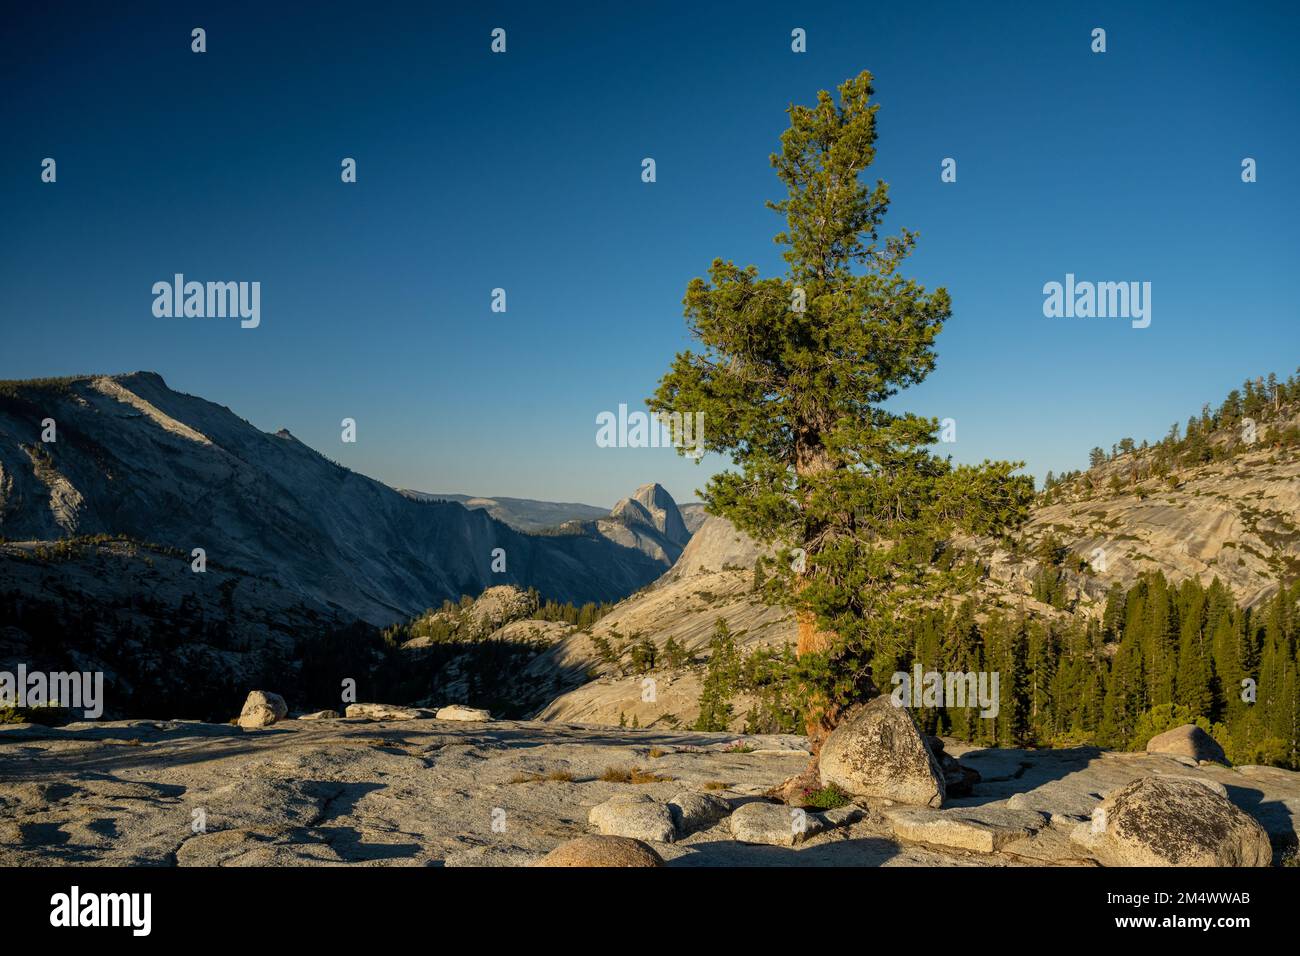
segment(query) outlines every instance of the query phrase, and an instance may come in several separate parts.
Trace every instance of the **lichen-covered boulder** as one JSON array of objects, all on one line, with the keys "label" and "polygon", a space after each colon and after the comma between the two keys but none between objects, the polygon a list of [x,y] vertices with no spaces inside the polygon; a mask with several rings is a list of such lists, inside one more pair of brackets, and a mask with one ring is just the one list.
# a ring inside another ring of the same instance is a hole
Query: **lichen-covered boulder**
[{"label": "lichen-covered boulder", "polygon": [[1270,866],[1272,851],[1268,835],[1260,824],[1229,801],[1221,784],[1190,777],[1144,776],[1111,793],[1093,811],[1091,821],[1077,825],[1070,838],[1105,866]]}]

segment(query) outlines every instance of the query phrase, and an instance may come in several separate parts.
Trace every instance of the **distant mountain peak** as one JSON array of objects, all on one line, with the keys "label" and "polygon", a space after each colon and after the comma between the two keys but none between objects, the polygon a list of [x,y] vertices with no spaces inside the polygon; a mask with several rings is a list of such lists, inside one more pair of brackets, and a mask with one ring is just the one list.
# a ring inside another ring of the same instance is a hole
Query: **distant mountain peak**
[{"label": "distant mountain peak", "polygon": [[691,536],[674,499],[668,491],[655,481],[638,487],[631,497],[620,500],[611,511],[610,517],[624,521],[650,525],[678,548],[684,546]]}]

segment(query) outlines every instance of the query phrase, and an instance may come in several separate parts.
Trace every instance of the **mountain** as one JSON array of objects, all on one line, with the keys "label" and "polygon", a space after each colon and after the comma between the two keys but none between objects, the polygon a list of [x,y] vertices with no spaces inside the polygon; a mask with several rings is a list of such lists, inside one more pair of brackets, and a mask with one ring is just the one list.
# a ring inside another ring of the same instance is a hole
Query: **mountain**
[{"label": "mountain", "polygon": [[700,528],[708,517],[704,504],[697,502],[682,504],[678,506],[679,512],[688,531],[693,534]]},{"label": "mountain", "polygon": [[659,565],[662,572],[668,570],[681,554],[691,536],[672,496],[658,483],[642,485],[632,496],[620,500],[606,516],[592,520],[566,522],[555,529],[553,533],[578,534],[601,538],[619,548],[636,551]]},{"label": "mountain", "polygon": [[[445,501],[419,501],[336,464],[284,431],[266,434],[221,405],[171,390],[157,373],[142,373],[0,384],[0,535],[7,539],[48,541],[117,535],[171,549],[187,557],[201,547],[210,563],[278,582],[312,607],[384,626],[444,601],[506,583],[535,588],[549,599],[576,603],[617,600],[659,577],[676,555],[645,544],[649,533],[607,534],[579,524],[542,536],[524,534],[480,510]],[[671,546],[680,523],[674,504],[655,496]],[[493,571],[494,550],[504,550],[506,571]],[[54,441],[42,441],[43,422],[54,421]]]},{"label": "mountain", "polygon": [[591,520],[606,517],[609,513],[607,509],[580,503],[553,502],[500,496],[490,497],[455,494],[429,493],[406,489],[399,489],[402,494],[419,501],[450,501],[458,503],[469,509],[483,510],[497,520],[525,533],[533,533],[550,529],[570,521]]},{"label": "mountain", "polygon": [[419,501],[454,501],[468,508],[483,510],[501,522],[526,533],[547,533],[560,529],[601,535],[622,546],[637,549],[657,560],[667,569],[707,516],[699,502],[678,506],[667,491],[657,483],[644,485],[609,509],[578,503],[554,502],[498,496],[492,497],[422,492],[408,489],[399,489],[403,495]]},{"label": "mountain", "polygon": [[655,529],[669,542],[680,548],[684,546],[691,536],[673,499],[661,485],[655,483],[640,486],[631,498],[622,499],[611,511],[611,517],[624,517],[625,521],[646,524]]}]

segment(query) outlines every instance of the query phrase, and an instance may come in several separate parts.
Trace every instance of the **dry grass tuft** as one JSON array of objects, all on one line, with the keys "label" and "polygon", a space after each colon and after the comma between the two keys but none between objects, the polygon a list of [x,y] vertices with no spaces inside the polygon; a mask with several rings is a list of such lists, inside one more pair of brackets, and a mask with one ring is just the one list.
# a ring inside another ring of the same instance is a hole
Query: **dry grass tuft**
[{"label": "dry grass tuft", "polygon": [[658,775],[637,767],[628,768],[620,767],[607,767],[601,775],[599,779],[606,782],[640,784],[646,784],[670,781],[674,778]]}]

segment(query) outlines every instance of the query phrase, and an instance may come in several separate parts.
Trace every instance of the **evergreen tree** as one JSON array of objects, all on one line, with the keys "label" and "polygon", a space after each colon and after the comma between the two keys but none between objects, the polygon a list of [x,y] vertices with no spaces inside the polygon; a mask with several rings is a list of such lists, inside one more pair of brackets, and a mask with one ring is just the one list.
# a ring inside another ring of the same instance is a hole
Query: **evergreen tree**
[{"label": "evergreen tree", "polygon": [[870,694],[906,651],[905,624],[938,595],[973,580],[974,563],[936,567],[953,533],[992,534],[1023,521],[1033,494],[1032,478],[1011,475],[1020,465],[1004,462],[957,466],[933,453],[938,423],[883,406],[898,390],[924,380],[935,365],[934,341],[952,311],[946,290],[929,291],[898,273],[917,240],[912,232],[880,237],[889,199],[884,181],[868,187],[860,178],[875,158],[876,122],[869,72],[841,83],[838,98],[823,90],[812,107],[792,105],[779,152],[770,157],[788,196],[768,205],[784,216],[785,276],[761,278],[757,269],[716,259],[707,279],[695,278],[685,291],[685,315],[701,350],[679,352],[649,405],[659,415],[704,413],[704,450],[728,454],[739,470],[717,474],[702,495],[709,509],[760,540],[799,549],[794,561],[777,566],[781,598],[797,610],[799,655],[809,733],[814,753],[846,704]]},{"label": "evergreen tree", "polygon": [[716,732],[727,731],[733,716],[732,700],[738,689],[741,665],[740,653],[725,621],[720,618],[716,623],[710,646],[710,655],[699,698],[699,715],[694,730]]}]

